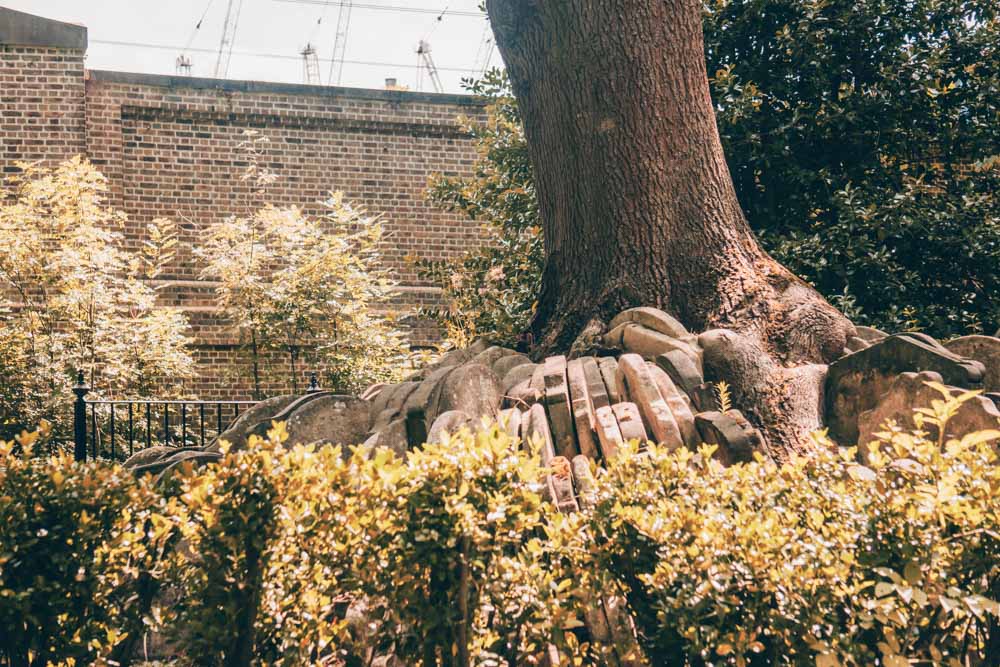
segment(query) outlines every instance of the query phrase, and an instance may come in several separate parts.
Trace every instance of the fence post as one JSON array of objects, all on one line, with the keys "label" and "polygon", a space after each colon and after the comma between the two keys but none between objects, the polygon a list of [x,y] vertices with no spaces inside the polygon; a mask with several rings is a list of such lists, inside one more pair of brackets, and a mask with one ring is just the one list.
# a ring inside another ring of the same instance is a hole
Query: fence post
[{"label": "fence post", "polygon": [[74,404],[74,452],[76,461],[82,462],[86,460],[87,436],[87,404],[85,398],[90,389],[85,383],[84,371],[80,370],[77,375],[77,384],[71,389],[76,396]]},{"label": "fence post", "polygon": [[308,387],[305,394],[312,394],[319,393],[321,390],[318,383],[318,376],[315,371],[310,373],[310,378]]}]

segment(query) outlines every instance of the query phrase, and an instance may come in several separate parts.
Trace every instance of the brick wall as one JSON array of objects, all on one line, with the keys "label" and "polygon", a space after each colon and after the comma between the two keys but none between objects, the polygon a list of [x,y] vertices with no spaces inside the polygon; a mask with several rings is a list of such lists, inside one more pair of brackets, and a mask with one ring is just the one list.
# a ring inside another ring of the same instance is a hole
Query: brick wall
[{"label": "brick wall", "polygon": [[[0,26],[0,121],[3,127],[0,172],[15,172],[14,161],[21,159],[55,161],[83,152],[110,180],[113,202],[129,215],[129,242],[140,244],[146,224],[155,217],[169,217],[179,225],[182,243],[176,260],[161,277],[162,302],[185,309],[192,324],[200,375],[194,390],[204,397],[244,398],[249,385],[228,375],[236,356],[237,336],[218,316],[214,306],[214,284],[201,278],[201,268],[191,252],[208,227],[230,214],[244,212],[249,204],[247,185],[239,180],[246,163],[238,148],[246,128],[267,135],[266,164],[280,176],[267,198],[276,205],[299,205],[314,213],[329,191],[342,191],[348,200],[384,218],[386,240],[382,253],[402,287],[392,307],[403,315],[438,298],[436,289],[419,281],[407,257],[448,258],[473,247],[480,237],[479,226],[430,206],[424,199],[428,178],[435,173],[468,174],[476,157],[473,142],[458,126],[457,117],[482,115],[482,105],[466,96],[229,81],[84,70],[85,31],[82,44],[64,36],[52,40],[50,22],[42,24],[49,34],[28,45],[7,43],[31,40],[5,38]],[[424,343],[436,338],[434,328],[410,318],[413,342]]]}]

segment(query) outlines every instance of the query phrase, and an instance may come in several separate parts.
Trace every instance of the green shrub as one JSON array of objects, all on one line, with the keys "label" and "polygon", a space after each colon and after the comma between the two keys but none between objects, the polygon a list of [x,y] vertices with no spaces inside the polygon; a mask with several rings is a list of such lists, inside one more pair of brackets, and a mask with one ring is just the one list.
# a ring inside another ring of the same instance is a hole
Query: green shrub
[{"label": "green shrub", "polygon": [[39,445],[41,431],[19,435],[17,442],[0,443],[0,653],[0,665],[86,664],[131,648],[129,640],[140,632],[154,591],[147,578],[139,576],[173,546],[154,531],[148,530],[147,522],[155,521],[150,511],[158,499],[148,485],[120,467],[100,463],[76,464],[70,456],[32,457],[32,448]]},{"label": "green shrub", "polygon": [[[945,443],[926,440],[926,435],[890,429],[880,435],[867,466],[857,463],[854,449],[838,451],[822,433],[816,437],[826,454],[778,466],[765,460],[724,468],[711,458],[711,449],[671,452],[653,445],[645,456],[637,456],[634,447],[598,479],[599,502],[585,522],[587,538],[581,542],[594,555],[577,566],[604,573],[611,584],[624,592],[632,608],[641,641],[654,664],[908,665],[912,663],[941,665],[984,664],[1000,647],[1000,470],[995,445],[1000,431],[977,432]],[[929,419],[945,420],[953,414],[959,401],[937,401]]]},{"label": "green shrub", "polygon": [[[150,628],[168,639],[179,664],[236,665],[370,664],[377,655],[392,653],[406,665],[522,665],[556,653],[559,664],[746,665],[986,665],[1000,646],[1000,469],[995,448],[1000,431],[983,431],[944,443],[888,426],[861,465],[854,450],[838,450],[821,433],[815,437],[826,453],[779,466],[762,459],[726,468],[712,459],[712,449],[669,451],[651,444],[641,455],[635,443],[596,477],[591,507],[575,514],[559,514],[542,497],[544,469],[496,426],[459,434],[400,458],[389,452],[286,446],[284,427],[277,423],[266,438],[203,469],[183,465],[157,490],[114,465],[16,456],[10,443],[0,453],[0,627],[6,664],[80,664],[112,660],[122,663]],[[622,600],[633,621],[639,656],[619,633],[598,643],[584,629],[599,600]],[[947,420],[959,400],[941,400],[919,417],[923,425]]]},{"label": "green shrub", "polygon": [[[741,207],[765,248],[858,322],[890,330],[920,329],[939,337],[996,331],[1000,324],[1000,306],[995,299],[1000,278],[1000,94],[1000,4],[991,0],[704,0],[705,54],[720,135]],[[479,144],[479,159],[472,177],[433,180],[430,200],[486,224],[490,244],[428,274],[443,290],[448,306],[430,312],[447,328],[511,342],[530,320],[544,265],[533,173],[516,103],[504,76],[495,70],[468,88],[490,101],[488,121],[471,129]]]}]

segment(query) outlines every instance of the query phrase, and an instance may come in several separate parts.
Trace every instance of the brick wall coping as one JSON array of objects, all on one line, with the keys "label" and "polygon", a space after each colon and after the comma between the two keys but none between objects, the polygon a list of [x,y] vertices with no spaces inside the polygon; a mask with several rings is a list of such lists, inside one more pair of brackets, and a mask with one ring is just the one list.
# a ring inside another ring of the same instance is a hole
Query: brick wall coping
[{"label": "brick wall coping", "polygon": [[73,50],[86,50],[88,43],[87,30],[85,26],[53,20],[2,7],[0,7],[0,45],[11,46],[46,47]]},{"label": "brick wall coping", "polygon": [[486,106],[486,101],[479,97],[467,95],[326,86],[257,81],[220,79],[112,71],[108,70],[87,70],[87,78],[92,81],[170,88],[204,89],[243,93],[264,93],[358,99],[400,103],[424,103],[466,106],[480,108]]}]

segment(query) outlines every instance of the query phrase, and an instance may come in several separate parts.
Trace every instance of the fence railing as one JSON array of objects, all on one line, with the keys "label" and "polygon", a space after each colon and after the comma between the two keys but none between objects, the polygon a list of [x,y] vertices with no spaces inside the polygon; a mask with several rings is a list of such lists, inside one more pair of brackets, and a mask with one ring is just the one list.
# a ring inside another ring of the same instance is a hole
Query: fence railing
[{"label": "fence railing", "polygon": [[230,426],[247,408],[258,402],[250,400],[227,400],[211,401],[189,400],[86,400],[90,389],[85,383],[84,376],[80,373],[73,391],[76,396],[74,404],[74,451],[76,460],[84,462],[88,457],[118,459],[130,456],[136,451],[156,445],[184,447],[207,445]]}]

